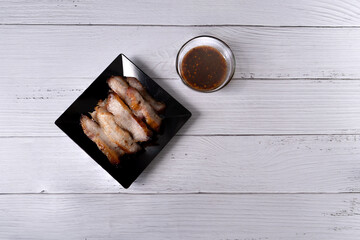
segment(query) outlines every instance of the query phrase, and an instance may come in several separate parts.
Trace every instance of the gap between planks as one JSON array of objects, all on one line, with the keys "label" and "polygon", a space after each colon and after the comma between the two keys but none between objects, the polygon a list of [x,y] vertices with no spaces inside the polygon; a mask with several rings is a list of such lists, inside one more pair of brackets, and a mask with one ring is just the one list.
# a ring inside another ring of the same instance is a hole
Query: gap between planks
[{"label": "gap between planks", "polygon": [[335,28],[360,28],[360,26],[355,25],[345,26],[309,26],[303,25],[305,26],[299,25],[259,25],[243,24],[245,25],[239,24],[208,24],[210,25],[204,24],[187,24],[189,25],[183,24],[74,24],[42,23],[0,23],[0,26],[82,26],[86,27],[93,26],[104,26],[104,27],[108,26],[113,27],[113,26],[126,27],[182,27],[180,28],[187,27],[243,27],[266,28],[330,28],[328,29]]},{"label": "gap between planks", "polygon": [[86,193],[75,193],[77,192],[69,193],[65,193],[60,192],[54,193],[49,193],[44,190],[36,193],[25,193],[27,192],[21,193],[0,193],[0,196],[13,195],[328,195],[351,194],[360,194],[360,191],[348,192],[219,192],[221,191],[215,192],[119,192],[113,193],[106,192]]},{"label": "gap between planks", "polygon": [[[263,136],[270,137],[275,136],[273,137],[290,136],[360,136],[360,134],[354,133],[335,134],[327,134],[323,133],[325,134],[178,134],[174,136],[177,137],[184,136],[205,137],[220,137],[218,136],[225,137],[232,137],[236,136],[243,137],[249,137],[253,136],[255,137],[259,137]],[[23,135],[25,136],[0,136],[0,140],[2,138],[6,139],[7,138],[63,138],[68,137],[67,135],[61,136],[27,136]]]},{"label": "gap between planks", "polygon": [[[340,81],[338,80],[345,81],[349,80],[354,81],[360,81],[360,78],[351,78],[347,77],[341,78],[331,78],[327,77],[323,78],[309,77],[291,78],[275,78],[271,77],[267,78],[261,77],[250,77],[252,78],[244,77],[235,77],[230,80],[232,81],[250,81],[254,80],[261,81],[275,81],[279,80],[286,81],[290,80],[291,81],[299,81],[303,80],[316,81]],[[75,79],[85,80],[89,80],[93,79],[95,82],[96,78],[86,77],[62,77],[58,78],[54,77],[51,79],[56,80]],[[159,77],[152,77],[152,80],[159,81],[164,81],[168,80],[173,81],[181,81],[180,77],[175,77],[177,78],[171,77],[165,77],[167,78]],[[21,77],[24,79],[33,79],[33,77]],[[0,79],[4,78],[8,79],[9,77],[4,76],[0,76]]]}]

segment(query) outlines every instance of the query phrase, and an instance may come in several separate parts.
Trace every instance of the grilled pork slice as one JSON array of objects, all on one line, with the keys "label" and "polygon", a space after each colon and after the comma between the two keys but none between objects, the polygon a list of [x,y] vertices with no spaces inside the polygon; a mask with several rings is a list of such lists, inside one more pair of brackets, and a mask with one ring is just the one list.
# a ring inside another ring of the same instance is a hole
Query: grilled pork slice
[{"label": "grilled pork slice", "polygon": [[158,131],[159,131],[162,119],[161,118],[154,110],[150,105],[149,103],[145,101],[137,90],[131,87],[129,87],[126,92],[128,99],[129,99],[128,104],[131,109],[135,110],[135,115],[141,118],[144,118],[146,122],[153,130]]},{"label": "grilled pork slice", "polygon": [[160,112],[164,111],[165,107],[165,104],[161,102],[156,101],[146,90],[144,86],[142,85],[138,79],[131,77],[127,77],[126,79],[129,85],[137,90],[142,96],[152,107],[155,111]]},{"label": "grilled pork slice", "polygon": [[158,132],[160,127],[162,119],[160,117],[150,105],[148,102],[146,102],[139,92],[135,89],[129,86],[125,80],[121,77],[110,77],[107,82],[110,88],[121,97],[130,108],[133,111],[134,115],[141,119],[145,118],[145,122],[154,130]]},{"label": "grilled pork slice", "polygon": [[99,100],[97,104],[97,106],[101,107],[105,107],[106,105],[107,99],[103,100]]},{"label": "grilled pork slice", "polygon": [[100,127],[100,126],[88,117],[84,115],[82,115],[80,120],[82,128],[84,132],[98,147],[106,156],[111,163],[115,165],[119,163],[120,162],[120,158],[124,153],[117,145],[109,140]]},{"label": "grilled pork slice", "polygon": [[106,106],[108,111],[114,115],[115,122],[122,128],[130,132],[132,135],[135,141],[139,141],[141,142],[149,140],[149,136],[153,133],[147,127],[145,123],[137,118],[128,107],[120,98],[116,93],[110,93],[108,97]]},{"label": "grilled pork slice", "polygon": [[111,89],[115,92],[116,92],[123,100],[126,95],[126,91],[129,86],[125,79],[123,77],[119,76],[111,76],[107,81],[108,84]]},{"label": "grilled pork slice", "polygon": [[115,121],[114,116],[103,107],[96,106],[98,107],[95,108],[96,114],[96,118],[99,124],[103,130],[105,134],[110,140],[118,145],[124,152],[129,153],[134,153],[140,150],[141,148],[134,140],[128,132],[117,125]]},{"label": "grilled pork slice", "polygon": [[[103,100],[99,100],[97,104],[98,107],[106,107],[107,99]],[[96,114],[96,113],[95,109],[94,111],[89,113],[94,121],[98,122]]]}]

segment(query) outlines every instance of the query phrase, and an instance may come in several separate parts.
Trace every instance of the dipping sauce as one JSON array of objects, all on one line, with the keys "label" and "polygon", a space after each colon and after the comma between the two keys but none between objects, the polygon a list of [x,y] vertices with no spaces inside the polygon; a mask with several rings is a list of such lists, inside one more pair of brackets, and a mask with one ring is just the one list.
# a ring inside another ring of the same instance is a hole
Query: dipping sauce
[{"label": "dipping sauce", "polygon": [[225,80],[227,69],[227,64],[225,59],[221,53],[216,49],[212,47],[208,46],[199,46],[192,49],[184,56],[181,67],[181,73],[185,82],[191,87],[198,90],[203,90],[207,91],[215,89],[221,85]]}]

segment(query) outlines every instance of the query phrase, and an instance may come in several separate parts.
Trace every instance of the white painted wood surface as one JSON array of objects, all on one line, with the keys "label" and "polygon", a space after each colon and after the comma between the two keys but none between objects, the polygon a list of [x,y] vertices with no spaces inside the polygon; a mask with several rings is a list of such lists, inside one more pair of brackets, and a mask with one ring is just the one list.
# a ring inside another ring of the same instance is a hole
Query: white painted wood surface
[{"label": "white painted wood surface", "polygon": [[[359,239],[360,148],[360,2],[355,0],[337,1],[284,0],[266,1],[107,1],[49,0],[39,1],[0,1],[0,239],[269,239]],[[144,172],[129,190],[125,190],[58,129],[52,123],[100,73],[122,51],[162,86],[193,112],[193,117],[157,158]],[[210,34],[225,40],[234,51],[237,62],[235,78],[226,88],[216,93],[202,94],[187,89],[178,79],[174,66],[175,56],[181,45],[190,38],[202,34]]]},{"label": "white painted wood surface", "polygon": [[229,0],[220,1],[214,0],[204,0],[160,1],[156,0],[144,1],[139,0],[125,1],[115,1],[103,0],[100,5],[96,0],[87,1],[75,0],[51,0],[35,1],[19,0],[15,1],[3,0],[0,10],[0,22],[4,24],[90,24],[153,25],[233,25],[296,26],[360,26],[360,9],[357,0],[325,0],[320,1],[304,0]]},{"label": "white painted wood surface", "polygon": [[[168,80],[158,79],[157,82],[182,103],[192,112],[193,116],[179,133],[183,135],[246,134],[353,134],[360,133],[360,80],[251,80],[233,80],[224,90],[210,94],[205,94],[194,91],[188,88],[179,80]],[[4,114],[0,115],[0,136],[65,136],[53,123],[58,116],[68,107],[94,79],[47,79],[9,78],[2,80],[6,83],[0,91],[0,104],[3,108]],[[8,107],[7,99],[12,99],[12,108]]]},{"label": "white painted wood surface", "polygon": [[[130,188],[125,190],[110,176],[105,173],[93,160],[70,140],[66,137],[20,138],[0,138],[0,154],[2,158],[0,170],[0,193],[119,193],[220,193],[323,193],[360,192],[360,137],[356,135],[324,135],[322,136],[177,136],[171,142],[149,166]],[[14,151],[13,146],[19,146],[21,151]],[[19,169],[23,170],[20,178],[18,173]],[[16,168],[14,162],[20,164]]]},{"label": "white painted wood surface", "polygon": [[191,38],[198,35],[209,34],[220,38],[227,42],[234,52],[237,63],[236,65],[235,78],[254,78],[287,79],[291,78],[360,79],[359,63],[360,59],[360,33],[358,28],[313,28],[295,27],[277,28],[223,26],[211,27],[161,26],[51,26],[44,25],[38,26],[0,26],[0,56],[6,56],[0,66],[0,71],[4,77],[28,77],[30,72],[32,77],[56,78],[63,80],[71,77],[95,79],[119,53],[123,53],[136,62],[147,73],[152,77],[159,78],[178,78],[174,65],[177,52],[184,43]]},{"label": "white painted wood surface", "polygon": [[335,239],[350,240],[357,239],[360,233],[360,194],[308,195],[292,195],[284,194],[280,195],[254,194],[249,195],[203,194],[167,194],[163,195],[103,194],[54,195],[42,194],[28,195],[24,203],[24,196],[14,195],[0,196],[0,212],[8,217],[0,217],[0,239],[7,239],[90,239],[208,239],[213,240],[224,239]]}]

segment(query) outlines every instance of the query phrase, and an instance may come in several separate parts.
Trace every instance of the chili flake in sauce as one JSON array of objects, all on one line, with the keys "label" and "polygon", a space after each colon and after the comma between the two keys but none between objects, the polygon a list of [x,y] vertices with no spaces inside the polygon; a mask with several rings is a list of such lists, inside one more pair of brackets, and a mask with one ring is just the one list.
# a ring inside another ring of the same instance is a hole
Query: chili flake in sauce
[{"label": "chili flake in sauce", "polygon": [[199,46],[190,50],[184,57],[182,62],[181,71],[184,81],[190,86],[195,89],[202,90],[212,90],[217,88],[224,82],[227,70],[227,66],[226,61],[222,54],[216,49],[212,47],[208,46]]}]

